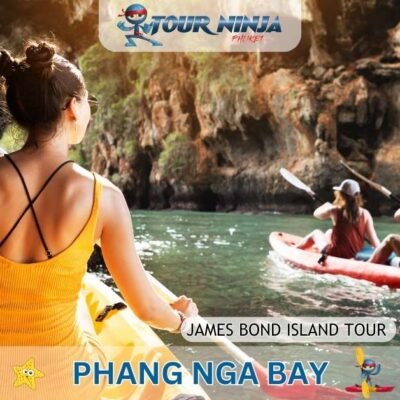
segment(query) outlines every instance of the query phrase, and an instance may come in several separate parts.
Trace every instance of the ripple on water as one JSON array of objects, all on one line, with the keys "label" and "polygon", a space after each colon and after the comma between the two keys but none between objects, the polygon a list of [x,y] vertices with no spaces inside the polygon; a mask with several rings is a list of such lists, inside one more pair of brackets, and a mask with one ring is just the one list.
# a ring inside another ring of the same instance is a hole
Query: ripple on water
[{"label": "ripple on water", "polygon": [[[206,213],[174,211],[173,212],[135,211],[133,218],[136,235],[136,245],[141,258],[147,269],[154,271],[156,277],[179,293],[185,292],[194,297],[202,310],[211,315],[287,315],[384,316],[400,319],[400,292],[346,277],[325,274],[321,275],[294,268],[276,259],[266,257],[270,247],[266,240],[270,232],[280,230],[302,235],[316,227],[330,226],[307,216],[297,216],[262,214],[240,214]],[[378,233],[382,238],[393,229],[389,220],[375,220]]]},{"label": "ripple on water", "polygon": [[319,274],[292,267],[280,259],[275,253],[271,252],[266,264],[265,284],[277,291],[286,292],[287,306],[299,315],[303,312],[308,312],[314,308],[313,312],[316,316],[320,315],[339,316],[386,316],[394,318],[399,318],[400,292],[386,287],[380,287],[366,281],[358,280],[343,276],[327,274]]}]

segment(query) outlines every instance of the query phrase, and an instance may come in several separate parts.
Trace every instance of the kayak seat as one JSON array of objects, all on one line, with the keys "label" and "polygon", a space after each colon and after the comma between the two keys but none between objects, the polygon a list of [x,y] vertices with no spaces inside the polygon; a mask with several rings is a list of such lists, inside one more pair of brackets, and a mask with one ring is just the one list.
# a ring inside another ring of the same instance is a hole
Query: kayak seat
[{"label": "kayak seat", "polygon": [[[359,261],[367,261],[372,255],[374,251],[374,248],[369,246],[365,246],[361,251],[356,254],[355,259]],[[392,253],[388,259],[386,260],[385,265],[390,265],[392,259],[396,257],[396,255],[393,251]]]}]

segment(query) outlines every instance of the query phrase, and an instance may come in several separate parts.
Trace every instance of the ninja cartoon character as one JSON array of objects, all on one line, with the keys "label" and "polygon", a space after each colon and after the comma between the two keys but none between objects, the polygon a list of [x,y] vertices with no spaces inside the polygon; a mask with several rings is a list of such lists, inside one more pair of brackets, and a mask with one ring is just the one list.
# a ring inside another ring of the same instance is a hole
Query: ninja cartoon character
[{"label": "ninja cartoon character", "polygon": [[377,375],[380,373],[381,369],[381,364],[377,364],[371,359],[365,359],[363,363],[360,368],[361,368],[361,380],[363,381],[365,380],[371,387],[371,376],[373,375]]},{"label": "ninja cartoon character", "polygon": [[147,9],[139,4],[131,4],[126,10],[122,10],[123,14],[117,15],[120,17],[124,16],[128,22],[132,26],[125,26],[123,21],[119,21],[117,25],[120,30],[125,31],[133,31],[133,33],[125,35],[128,41],[125,45],[127,47],[136,47],[135,39],[140,39],[148,42],[152,44],[152,46],[162,46],[162,43],[148,38],[144,36],[140,31],[141,28],[144,33],[149,33],[152,28],[152,23],[148,24],[147,23],[143,24],[147,17]]}]

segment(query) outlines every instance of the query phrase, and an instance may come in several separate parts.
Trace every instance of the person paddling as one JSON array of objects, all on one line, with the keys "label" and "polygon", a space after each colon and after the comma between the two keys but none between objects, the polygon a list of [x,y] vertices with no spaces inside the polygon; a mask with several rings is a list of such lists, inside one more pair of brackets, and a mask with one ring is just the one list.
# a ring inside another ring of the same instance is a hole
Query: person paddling
[{"label": "person paddling", "polygon": [[333,187],[335,194],[335,199],[333,203],[327,202],[314,211],[314,216],[321,220],[331,219],[333,224],[333,229],[329,230],[325,233],[318,229],[313,231],[302,240],[296,247],[304,249],[313,245],[323,254],[318,261],[322,265],[328,255],[349,259],[354,257],[362,248],[366,238],[372,247],[378,247],[380,242],[375,230],[372,217],[368,210],[362,208],[363,200],[358,182],[351,179],[346,179],[338,186]]},{"label": "person paddling", "polygon": [[[389,234],[376,249],[368,261],[372,263],[383,264],[388,259],[392,252],[395,252],[396,256],[400,256],[400,235]],[[395,222],[400,222],[400,209],[398,209],[394,215]],[[390,263],[393,265],[399,264],[399,258],[397,257]]]}]

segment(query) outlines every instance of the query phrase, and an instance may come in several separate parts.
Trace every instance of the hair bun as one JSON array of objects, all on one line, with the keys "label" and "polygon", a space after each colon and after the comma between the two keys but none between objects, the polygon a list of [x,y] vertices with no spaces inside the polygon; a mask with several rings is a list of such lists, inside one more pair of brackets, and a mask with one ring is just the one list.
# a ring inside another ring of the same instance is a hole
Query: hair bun
[{"label": "hair bun", "polygon": [[15,61],[7,50],[2,49],[1,51],[0,49],[0,75],[6,77],[6,80],[11,74],[11,73],[15,71],[18,65],[19,64]]},{"label": "hair bun", "polygon": [[33,68],[43,68],[47,67],[51,65],[53,61],[53,57],[55,53],[55,48],[51,45],[45,42],[41,42],[41,43],[37,45],[33,45],[29,46],[26,50],[26,62]]}]

